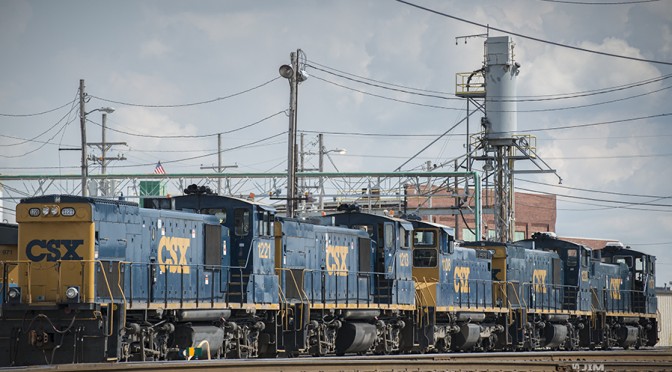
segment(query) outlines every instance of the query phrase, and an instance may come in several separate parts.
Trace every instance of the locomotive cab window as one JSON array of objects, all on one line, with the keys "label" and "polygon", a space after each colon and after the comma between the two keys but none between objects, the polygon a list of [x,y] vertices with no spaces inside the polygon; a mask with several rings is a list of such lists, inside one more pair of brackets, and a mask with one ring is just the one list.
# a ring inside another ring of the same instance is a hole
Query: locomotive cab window
[{"label": "locomotive cab window", "polygon": [[413,235],[413,247],[436,247],[436,231],[429,231],[425,230],[423,231],[415,231]]},{"label": "locomotive cab window", "polygon": [[400,246],[402,248],[406,248],[407,250],[410,246],[410,242],[411,236],[410,231],[406,230],[404,227],[400,226],[399,230]]},{"label": "locomotive cab window", "polygon": [[372,225],[353,225],[352,228],[355,229],[367,232],[368,233],[371,240],[376,240],[375,234],[374,236],[375,231]]},{"label": "locomotive cab window", "polygon": [[208,214],[216,216],[219,220],[220,224],[224,225],[226,222],[227,216],[226,209],[218,208],[211,208],[209,209],[205,209],[203,210],[203,214]]},{"label": "locomotive cab window", "polygon": [[436,249],[430,248],[417,248],[413,250],[413,267],[436,267],[438,261],[437,258],[438,254]]},{"label": "locomotive cab window", "polygon": [[574,267],[572,266],[577,266],[578,262],[577,254],[577,250],[575,249],[568,249],[567,252],[567,266]]},{"label": "locomotive cab window", "polygon": [[628,267],[632,268],[632,261],[631,257],[623,256],[616,256],[614,259],[616,264],[620,263],[624,263],[629,266]]},{"label": "locomotive cab window", "polygon": [[248,235],[250,227],[250,213],[249,209],[243,208],[237,208],[234,210],[235,234],[238,236],[244,236]]},{"label": "locomotive cab window", "polygon": [[583,254],[581,258],[582,267],[588,267],[589,258],[587,253],[585,252],[583,252]]},{"label": "locomotive cab window", "polygon": [[389,223],[384,224],[384,239],[385,247],[388,248],[392,248],[393,246],[394,238],[394,234],[393,225]]}]

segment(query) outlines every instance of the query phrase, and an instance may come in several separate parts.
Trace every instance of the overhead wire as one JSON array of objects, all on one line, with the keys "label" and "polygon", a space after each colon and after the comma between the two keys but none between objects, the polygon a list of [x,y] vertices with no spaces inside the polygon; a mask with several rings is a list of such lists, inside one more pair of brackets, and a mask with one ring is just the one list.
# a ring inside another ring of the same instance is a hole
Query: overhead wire
[{"label": "overhead wire", "polygon": [[672,204],[662,204],[652,203],[655,201],[672,198],[672,196],[668,196],[655,199],[649,202],[630,202],[614,200],[585,197],[559,194],[543,191],[524,188],[520,187],[516,187],[516,189],[531,192],[550,195],[554,195],[565,198],[583,200],[598,202],[611,203],[623,204],[625,205],[620,207],[635,206],[646,206],[657,207],[672,208]]},{"label": "overhead wire", "polygon": [[[427,90],[391,83],[365,77],[347,72],[318,63],[313,61],[309,61],[308,66],[323,72],[352,81],[384,89],[434,98],[456,100],[462,100],[462,98],[450,97],[455,93]],[[662,81],[667,79],[672,78],[672,74],[668,74],[660,76],[622,85],[578,92],[549,95],[520,96],[510,99],[498,99],[489,97],[489,101],[506,102],[529,102],[559,100],[578,98],[615,92],[642,86]],[[432,94],[418,93],[419,92],[433,93]]]},{"label": "overhead wire", "polygon": [[267,85],[281,78],[280,77],[276,77],[263,83],[248,89],[235,93],[225,96],[215,98],[207,100],[188,103],[178,104],[143,104],[133,103],[116,100],[108,99],[93,95],[88,95],[89,97],[97,99],[106,102],[121,105],[134,107],[157,108],[174,108],[187,107],[206,104],[212,103],[241,95],[257,89]]},{"label": "overhead wire", "polygon": [[[202,155],[184,158],[173,160],[162,160],[162,164],[168,164],[181,162],[191,160],[197,159],[219,154],[221,152],[226,152],[248,147],[268,140],[282,135],[288,133],[285,131],[280,133],[273,135],[251,142],[241,145],[232,147],[209,153]],[[131,165],[124,165],[109,167],[112,168],[125,168],[142,166],[155,165],[153,161],[152,163]]]},{"label": "overhead wire", "polygon": [[58,107],[48,110],[36,113],[24,114],[14,114],[0,113],[0,116],[11,117],[31,117],[38,116],[53,112],[65,107],[75,102],[76,102],[76,98],[72,101],[70,101]]},{"label": "overhead wire", "polygon": [[592,193],[605,194],[619,196],[635,197],[646,198],[658,198],[662,199],[667,198],[672,198],[672,196],[647,195],[639,194],[627,193],[613,192],[609,191],[588,189],[582,188],[572,187],[564,185],[551,184],[523,179],[515,178],[516,181],[519,181],[558,188],[569,190],[588,192]]},{"label": "overhead wire", "polygon": [[575,5],[628,5],[646,3],[657,2],[662,0],[636,0],[618,1],[596,2],[581,1],[565,0],[541,0],[539,1],[568,4]]},{"label": "overhead wire", "polygon": [[[31,142],[36,142],[45,144],[49,142],[38,141],[37,139],[50,131],[57,126],[71,114],[75,110],[76,106],[76,98],[68,103],[72,106],[69,111],[64,115],[54,124],[44,131],[29,139],[22,139],[23,141],[18,143],[10,144],[4,144],[3,147],[9,147],[21,145]],[[20,139],[20,138],[7,135],[0,135],[0,136],[10,138],[16,139]],[[62,106],[58,108],[62,108],[66,106]],[[48,112],[54,111],[53,109]]]},{"label": "overhead wire", "polygon": [[[653,94],[672,88],[672,85],[652,91],[626,97],[605,101],[586,104],[561,107],[523,110],[490,110],[490,112],[506,112],[529,113],[547,112],[579,109],[620,102]],[[330,80],[314,75],[310,75],[318,80],[349,90],[383,99],[404,103],[427,107],[447,110],[466,111],[464,108],[459,108],[442,106],[425,104],[389,97],[365,91],[334,82]],[[333,75],[368,85],[393,91],[426,97],[448,100],[462,100],[462,98],[451,98],[408,91],[368,83],[336,74]],[[545,99],[531,100],[527,99],[519,100],[500,100],[503,101],[518,101],[522,102],[537,101],[548,101],[552,99]],[[616,91],[621,89],[606,91],[605,93]],[[573,97],[564,97],[561,99],[568,98],[575,98]],[[491,101],[497,101],[496,99]]]},{"label": "overhead wire", "polygon": [[[68,120],[46,141],[40,141],[41,145],[32,150],[31,150],[19,155],[4,155],[0,154],[0,157],[9,159],[16,158],[20,158],[26,156],[35,152],[43,148],[48,144],[52,144],[51,142],[59,133],[63,132],[70,123],[74,121],[74,117],[72,120]],[[74,102],[73,107],[62,117],[53,125],[48,129],[37,136],[28,141],[25,141],[19,144],[21,144],[33,141],[37,138],[47,133],[57,126],[65,119],[74,111]]]},{"label": "overhead wire", "polygon": [[[212,137],[223,134],[228,134],[245,129],[249,128],[272,118],[283,113],[287,112],[285,109],[265,117],[252,123],[233,129],[226,131],[213,133],[209,134],[199,135],[156,135],[137,133],[133,133],[109,127],[106,127],[106,129],[111,131],[116,132],[127,135],[138,137],[148,138],[171,139],[180,138],[178,139],[193,138],[203,138]],[[91,123],[102,127],[102,125],[94,121],[87,119]]]},{"label": "overhead wire", "polygon": [[642,62],[672,66],[672,62],[661,61],[627,56],[578,47],[570,45],[543,39],[499,28],[458,17],[432,9],[418,5],[408,1],[402,0],[395,0],[398,2],[428,12],[448,18],[480,27],[485,29],[498,31],[503,33],[538,42],[565,48],[588,53],[616,58]]},{"label": "overhead wire", "polygon": [[460,108],[456,108],[434,105],[425,104],[393,98],[372,93],[361,90],[343,85],[320,77],[315,75],[311,75],[311,77],[324,82],[346,89],[367,95],[387,100],[419,106],[424,107],[440,109],[447,110],[454,110],[465,111],[465,109]]},{"label": "overhead wire", "polygon": [[[665,117],[672,115],[672,112],[636,117],[614,120],[598,122],[572,125],[554,127],[522,130],[518,130],[515,132],[525,133],[540,132],[589,127],[596,126],[615,124]],[[299,130],[299,132],[310,133],[319,133],[331,135],[362,136],[385,137],[433,137],[440,136],[443,134],[402,134],[359,132],[329,131]],[[464,133],[454,134],[449,133],[444,136],[464,136]],[[628,138],[632,138],[629,135]]]}]

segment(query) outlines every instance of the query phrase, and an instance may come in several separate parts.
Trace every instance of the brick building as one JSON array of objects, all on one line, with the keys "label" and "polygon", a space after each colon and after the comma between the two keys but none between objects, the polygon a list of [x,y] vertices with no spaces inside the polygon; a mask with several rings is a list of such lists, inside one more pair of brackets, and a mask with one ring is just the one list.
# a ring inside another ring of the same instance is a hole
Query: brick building
[{"label": "brick building", "polygon": [[[420,193],[410,187],[407,191],[407,202],[408,210],[412,211],[418,207],[449,210],[454,214],[437,214],[431,216],[432,221],[455,228],[456,238],[460,240],[474,240],[474,215],[468,211],[460,213],[456,206],[461,195],[465,195],[463,189],[458,189],[457,191],[433,188],[431,201],[427,200],[425,189]],[[541,231],[546,232],[555,231],[556,219],[556,196],[516,192],[515,197],[516,222],[514,240],[530,238],[533,233]],[[483,233],[490,238],[494,237],[495,227],[494,218],[492,213],[494,201],[492,188],[482,192],[483,217]],[[474,206],[473,196],[468,198],[462,205]]]}]

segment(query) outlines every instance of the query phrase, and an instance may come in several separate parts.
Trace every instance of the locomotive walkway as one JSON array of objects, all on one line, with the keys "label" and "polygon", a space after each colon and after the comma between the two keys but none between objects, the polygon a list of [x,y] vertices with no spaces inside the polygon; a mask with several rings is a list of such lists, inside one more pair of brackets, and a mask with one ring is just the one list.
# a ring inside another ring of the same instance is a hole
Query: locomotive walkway
[{"label": "locomotive walkway", "polygon": [[183,372],[194,371],[204,372],[217,371],[248,371],[252,372],[281,371],[407,371],[572,371],[672,371],[672,349],[667,349],[563,352],[519,352],[497,353],[465,353],[413,355],[340,357],[277,359],[221,360],[200,360],[163,362],[92,364],[68,365],[10,368],[13,371],[150,371],[154,372],[178,370]]}]

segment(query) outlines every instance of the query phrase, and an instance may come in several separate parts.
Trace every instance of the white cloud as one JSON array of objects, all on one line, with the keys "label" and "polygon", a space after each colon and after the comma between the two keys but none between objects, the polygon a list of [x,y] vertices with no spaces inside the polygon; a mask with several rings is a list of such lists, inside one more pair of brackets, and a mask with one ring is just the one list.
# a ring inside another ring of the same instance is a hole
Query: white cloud
[{"label": "white cloud", "polygon": [[154,57],[164,57],[167,53],[171,51],[170,47],[160,40],[154,38],[147,41],[141,45],[141,53],[143,56]]}]

